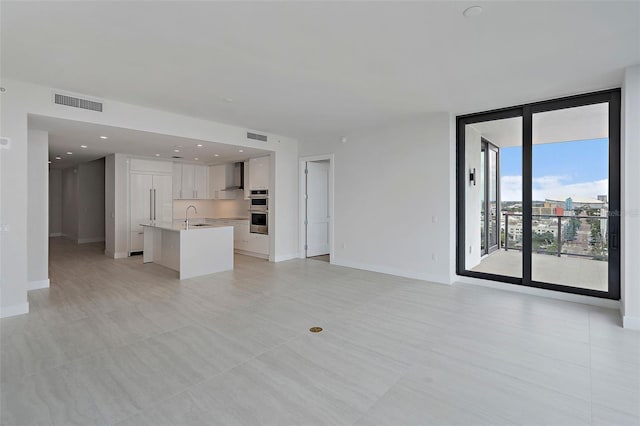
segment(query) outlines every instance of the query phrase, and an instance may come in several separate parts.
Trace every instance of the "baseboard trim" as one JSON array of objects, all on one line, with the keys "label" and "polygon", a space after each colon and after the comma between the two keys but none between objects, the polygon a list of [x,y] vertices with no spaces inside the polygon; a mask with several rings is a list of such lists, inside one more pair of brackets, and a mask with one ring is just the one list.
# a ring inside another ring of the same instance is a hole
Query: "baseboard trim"
[{"label": "baseboard trim", "polygon": [[23,304],[14,305],[0,308],[0,318],[5,318],[25,314],[29,313],[29,303],[27,302]]},{"label": "baseboard trim", "polygon": [[269,260],[269,255],[258,253],[242,250],[238,249],[234,249],[234,253],[245,255],[258,258]]},{"label": "baseboard trim", "polygon": [[30,281],[27,284],[27,290],[35,290],[39,289],[50,288],[50,282],[49,278],[44,280]]},{"label": "baseboard trim", "polygon": [[60,232],[56,232],[58,233],[51,233],[50,232],[49,237],[61,237],[65,236]]},{"label": "baseboard trim", "polygon": [[273,262],[280,262],[289,260],[293,259],[297,259],[299,257],[298,253],[293,253],[295,254],[281,255],[276,256],[273,258]]},{"label": "baseboard trim", "polygon": [[126,252],[118,252],[114,253],[108,250],[105,250],[104,252],[105,256],[110,257],[108,258],[119,259],[126,258],[128,257],[128,253]]},{"label": "baseboard trim", "polygon": [[77,244],[95,243],[100,242],[104,242],[106,238],[102,237],[95,237],[93,238],[81,238],[77,240]]},{"label": "baseboard trim", "polygon": [[630,316],[626,315],[624,316],[623,317],[623,328],[633,330],[640,330],[640,317]]},{"label": "baseboard trim", "polygon": [[504,291],[508,291],[566,301],[613,309],[620,309],[620,302],[616,300],[607,299],[576,294],[560,292],[556,291],[501,282],[458,276],[455,285],[465,285],[486,287]]},{"label": "baseboard trim", "polygon": [[449,278],[423,272],[409,271],[397,268],[363,263],[340,259],[337,259],[332,255],[329,262],[334,265],[369,271],[391,275],[400,277],[420,280],[435,283],[449,285],[450,281]]}]

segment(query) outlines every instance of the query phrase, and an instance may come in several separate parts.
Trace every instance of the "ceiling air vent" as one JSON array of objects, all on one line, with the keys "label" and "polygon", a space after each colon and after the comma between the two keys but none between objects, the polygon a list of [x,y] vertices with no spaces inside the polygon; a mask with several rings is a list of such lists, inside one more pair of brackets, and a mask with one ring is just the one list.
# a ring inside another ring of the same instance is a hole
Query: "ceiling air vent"
[{"label": "ceiling air vent", "polygon": [[173,156],[170,158],[177,159],[181,159],[185,157],[180,156]]},{"label": "ceiling air vent", "polygon": [[266,135],[256,134],[258,133],[247,132],[247,138],[250,139],[266,142],[267,142],[267,137]]},{"label": "ceiling air vent", "polygon": [[102,112],[103,110],[103,103],[92,100],[71,96],[64,94],[58,93],[54,93],[54,103],[56,104],[95,111]]}]

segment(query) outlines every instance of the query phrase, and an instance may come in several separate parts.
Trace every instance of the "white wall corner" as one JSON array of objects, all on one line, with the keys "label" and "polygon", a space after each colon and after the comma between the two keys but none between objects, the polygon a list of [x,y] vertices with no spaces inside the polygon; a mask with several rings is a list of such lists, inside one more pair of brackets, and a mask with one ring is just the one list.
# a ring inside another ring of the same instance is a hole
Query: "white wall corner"
[{"label": "white wall corner", "polygon": [[27,290],[34,290],[48,288],[50,287],[50,282],[49,278],[44,280],[30,281],[27,284]]},{"label": "white wall corner", "polygon": [[640,317],[626,316],[622,316],[623,322],[623,328],[633,330],[640,330]]},{"label": "white wall corner", "polygon": [[105,250],[104,252],[105,256],[110,257],[108,258],[119,259],[126,258],[128,257],[128,253],[126,252],[115,252],[115,253],[108,250]]},{"label": "white wall corner", "polygon": [[279,255],[275,256],[272,261],[272,257],[270,257],[270,261],[275,262],[280,262],[298,258],[300,257],[299,253],[292,253],[294,254]]},{"label": "white wall corner", "polygon": [[5,318],[25,314],[29,313],[29,303],[27,303],[9,306],[3,307],[0,310],[0,318]]}]

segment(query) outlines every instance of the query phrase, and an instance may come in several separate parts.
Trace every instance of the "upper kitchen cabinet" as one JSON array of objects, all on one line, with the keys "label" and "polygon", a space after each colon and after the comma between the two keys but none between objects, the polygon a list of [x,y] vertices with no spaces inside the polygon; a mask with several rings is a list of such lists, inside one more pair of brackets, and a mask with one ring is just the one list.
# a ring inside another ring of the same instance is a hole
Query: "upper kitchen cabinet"
[{"label": "upper kitchen cabinet", "polygon": [[209,167],[209,184],[210,198],[219,200],[222,199],[236,199],[238,190],[225,190],[234,186],[234,163],[220,165],[212,166]]},{"label": "upper kitchen cabinet", "polygon": [[255,158],[249,160],[249,190],[260,189],[269,189],[270,173],[270,156],[266,156],[264,157]]},{"label": "upper kitchen cabinet", "polygon": [[208,187],[209,181],[209,171],[207,166],[203,166],[190,164],[174,163],[173,168],[173,199],[206,199],[210,196]]}]

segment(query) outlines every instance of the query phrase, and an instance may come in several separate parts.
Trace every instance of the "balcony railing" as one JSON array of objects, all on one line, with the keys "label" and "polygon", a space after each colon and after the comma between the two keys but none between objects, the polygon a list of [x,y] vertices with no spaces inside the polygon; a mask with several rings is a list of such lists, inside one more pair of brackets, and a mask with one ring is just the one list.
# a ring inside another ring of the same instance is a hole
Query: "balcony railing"
[{"label": "balcony railing", "polygon": [[[587,257],[597,260],[608,260],[607,233],[606,235],[608,217],[583,215],[577,216],[553,215],[537,215],[532,215],[533,222],[532,252],[537,253],[555,255],[559,257],[563,255]],[[501,238],[502,247],[506,250],[522,250],[522,213],[503,212],[504,220],[500,225],[504,233]]]}]

